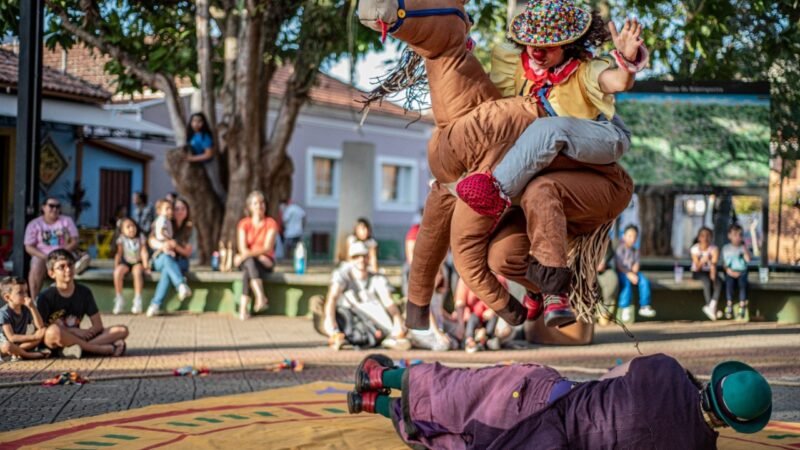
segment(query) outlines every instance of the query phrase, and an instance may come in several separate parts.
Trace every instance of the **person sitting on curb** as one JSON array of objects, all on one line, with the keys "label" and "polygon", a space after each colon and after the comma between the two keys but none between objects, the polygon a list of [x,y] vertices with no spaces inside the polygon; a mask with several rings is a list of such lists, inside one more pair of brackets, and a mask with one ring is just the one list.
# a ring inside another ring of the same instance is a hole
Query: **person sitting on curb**
[{"label": "person sitting on curb", "polygon": [[[356,369],[354,391],[347,394],[349,413],[377,413],[389,418],[403,441],[413,447],[503,449],[519,448],[566,449],[648,448],[677,449],[715,449],[718,435],[717,429],[729,426],[740,433],[756,433],[768,423],[772,412],[772,390],[761,374],[747,364],[736,361],[723,361],[713,369],[710,382],[702,384],[674,358],[662,353],[638,358],[613,368],[598,380],[579,382],[570,381],[550,367],[534,364],[502,365],[478,369],[449,368],[438,363],[414,365],[406,369],[396,367],[390,359],[382,355],[368,355]],[[402,390],[402,396],[389,397],[392,389]]]},{"label": "person sitting on curb", "polygon": [[[47,328],[44,337],[44,344],[51,349],[62,349],[65,356],[80,358],[83,352],[99,355],[122,356],[126,349],[125,339],[129,336],[128,328],[123,325],[115,325],[105,329],[97,304],[90,289],[74,281],[75,269],[75,259],[71,253],[60,248],[50,253],[47,258],[48,275],[55,280],[55,284],[42,292],[36,300],[36,305]],[[89,316],[92,325],[85,329],[80,327],[83,316]]]},{"label": "person sitting on curb", "polygon": [[640,271],[640,258],[639,251],[635,246],[639,230],[635,225],[630,225],[624,230],[622,242],[617,249],[615,261],[619,279],[620,291],[618,306],[621,311],[621,321],[628,322],[633,318],[632,306],[633,286],[638,287],[639,297],[639,306],[638,314],[643,317],[651,318],[656,316],[656,311],[650,306],[651,295],[650,282]]},{"label": "person sitting on curb", "polygon": [[[44,324],[32,299],[28,296],[27,283],[24,278],[16,277],[4,277],[0,282],[0,298],[7,303],[0,309],[0,358],[7,355],[20,359],[42,359],[50,356],[50,351],[46,349],[37,351],[36,349],[43,340],[45,332]],[[27,334],[27,328],[32,322],[37,330],[32,334]]]},{"label": "person sitting on curb", "polygon": [[[367,262],[370,250],[364,242],[353,242],[348,249],[349,264],[343,264],[333,272],[332,281],[328,291],[324,307],[323,329],[330,338],[332,349],[339,350],[349,339],[346,328],[347,322],[346,318],[349,312],[361,316],[360,306],[378,301],[384,310],[375,312],[388,315],[391,319],[391,330],[382,330],[379,321],[371,320],[376,330],[376,340],[386,348],[406,350],[412,347],[406,335],[400,310],[391,298],[391,289],[388,279],[383,275],[372,272],[368,269]],[[384,331],[390,331],[390,337],[385,337]]]}]

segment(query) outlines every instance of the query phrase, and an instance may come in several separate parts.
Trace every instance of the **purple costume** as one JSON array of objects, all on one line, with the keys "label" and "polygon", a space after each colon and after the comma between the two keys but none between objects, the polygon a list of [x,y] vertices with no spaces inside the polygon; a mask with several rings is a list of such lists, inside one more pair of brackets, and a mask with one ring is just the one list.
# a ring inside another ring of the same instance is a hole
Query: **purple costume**
[{"label": "purple costume", "polygon": [[676,360],[663,354],[633,359],[626,376],[582,383],[560,396],[550,394],[554,390],[561,391],[564,379],[558,372],[548,367],[529,364],[490,367],[477,370],[447,368],[436,363],[414,366],[406,371],[403,381],[402,397],[392,404],[392,420],[402,439],[414,447],[442,448],[509,449],[525,448],[538,449],[715,449],[718,434],[704,422],[700,408],[699,391]]}]

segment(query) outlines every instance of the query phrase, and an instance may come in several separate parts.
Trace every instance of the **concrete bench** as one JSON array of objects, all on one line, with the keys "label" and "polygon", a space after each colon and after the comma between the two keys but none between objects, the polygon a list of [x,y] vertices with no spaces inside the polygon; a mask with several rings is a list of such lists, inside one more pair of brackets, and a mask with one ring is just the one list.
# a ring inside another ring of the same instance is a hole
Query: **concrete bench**
[{"label": "concrete bench", "polygon": [[[755,320],[778,321],[788,323],[800,323],[800,315],[796,312],[800,306],[800,274],[792,273],[771,273],[768,283],[761,283],[758,279],[758,273],[750,271],[749,276],[749,319]],[[701,309],[705,302],[702,291],[702,283],[691,278],[691,272],[685,271],[682,282],[676,283],[673,271],[644,271],[651,283],[652,303],[658,314],[656,318],[650,320],[708,320]],[[724,308],[726,300],[723,286],[720,298],[719,308]],[[635,320],[640,321],[648,320],[637,316]],[[634,295],[634,304],[637,304],[637,295]],[[738,293],[734,300],[737,304]]]},{"label": "concrete bench", "polygon": [[[194,295],[182,302],[178,300],[176,291],[171,287],[163,307],[169,312],[177,311],[235,313],[242,290],[242,271],[219,272],[200,267],[185,274]],[[279,272],[289,267],[278,266],[278,272],[271,273],[265,279],[265,291],[270,303],[270,307],[266,314],[274,315],[301,316],[308,313],[308,299],[315,295],[326,295],[331,278],[331,267],[319,268],[309,273],[301,275],[289,272]],[[75,278],[78,282],[87,286],[92,290],[99,308],[104,312],[111,312],[115,294],[113,284],[113,269],[104,264],[98,268],[92,268]],[[142,297],[146,306],[154,294],[156,284],[162,275],[157,271],[143,277],[145,282]],[[123,292],[127,302],[126,310],[129,310],[134,295],[132,282],[127,275]],[[399,289],[401,281],[400,276],[391,272],[388,277],[391,284]]]}]

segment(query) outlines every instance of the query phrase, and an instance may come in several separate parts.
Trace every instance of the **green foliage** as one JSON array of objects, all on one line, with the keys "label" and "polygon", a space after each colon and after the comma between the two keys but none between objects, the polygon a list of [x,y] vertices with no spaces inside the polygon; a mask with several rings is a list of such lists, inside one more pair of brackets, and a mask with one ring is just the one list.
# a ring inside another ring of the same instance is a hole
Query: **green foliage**
[{"label": "green foliage", "polygon": [[633,135],[631,150],[623,157],[622,163],[630,172],[636,183],[653,185],[666,184],[697,185],[766,185],[769,174],[769,109],[761,106],[749,105],[696,104],[678,103],[657,103],[630,101],[620,101],[617,105],[617,111],[625,120]]}]

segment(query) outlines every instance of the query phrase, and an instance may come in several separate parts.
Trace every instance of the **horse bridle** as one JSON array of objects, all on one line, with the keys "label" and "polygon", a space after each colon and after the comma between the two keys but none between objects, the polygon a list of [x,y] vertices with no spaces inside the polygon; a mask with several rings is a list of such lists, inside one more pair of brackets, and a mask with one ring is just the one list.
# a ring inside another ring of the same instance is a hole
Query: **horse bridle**
[{"label": "horse bridle", "polygon": [[474,22],[471,16],[465,13],[461,10],[453,7],[447,8],[433,8],[413,10],[409,10],[405,8],[405,0],[398,0],[398,7],[397,14],[398,20],[388,29],[388,33],[393,33],[398,30],[406,18],[434,16],[457,15],[470,26]]}]

